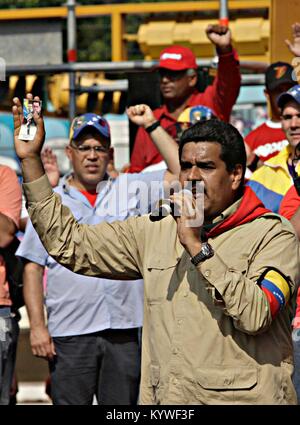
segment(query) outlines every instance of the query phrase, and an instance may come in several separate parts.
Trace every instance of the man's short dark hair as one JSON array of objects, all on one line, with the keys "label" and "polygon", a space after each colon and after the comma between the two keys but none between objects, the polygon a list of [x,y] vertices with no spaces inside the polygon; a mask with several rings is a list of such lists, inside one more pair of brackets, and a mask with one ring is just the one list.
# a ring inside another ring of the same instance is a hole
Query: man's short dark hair
[{"label": "man's short dark hair", "polygon": [[180,139],[179,150],[179,160],[181,158],[183,147],[187,142],[215,142],[221,144],[221,153],[220,158],[225,162],[227,171],[232,171],[237,164],[241,164],[243,168],[243,177],[246,169],[246,152],[243,138],[237,129],[230,124],[216,119],[212,119],[205,121],[200,121],[196,123],[183,132]]}]

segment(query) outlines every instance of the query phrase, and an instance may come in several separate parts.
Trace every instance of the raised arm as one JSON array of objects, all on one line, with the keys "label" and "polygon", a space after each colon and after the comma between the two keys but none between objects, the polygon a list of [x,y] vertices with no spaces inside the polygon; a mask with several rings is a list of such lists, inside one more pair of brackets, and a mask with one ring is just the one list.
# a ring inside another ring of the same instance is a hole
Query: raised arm
[{"label": "raised arm", "polygon": [[44,246],[50,255],[58,262],[74,272],[91,276],[106,277],[112,279],[137,279],[141,277],[141,266],[139,258],[139,252],[134,235],[135,222],[130,220],[114,224],[102,223],[96,226],[90,226],[78,223],[68,208],[62,205],[60,198],[52,189],[43,167],[40,154],[45,137],[43,118],[35,114],[34,117],[37,127],[36,135],[33,141],[25,142],[18,138],[22,115],[21,103],[18,99],[14,99],[13,113],[14,117],[15,133],[14,139],[16,152],[22,164],[22,171],[25,182],[23,186],[28,205],[28,212],[32,222]]},{"label": "raised arm", "polygon": [[206,91],[204,92],[205,104],[213,109],[220,119],[225,121],[229,121],[230,115],[232,108],[235,103],[238,96],[241,82],[240,68],[236,51],[232,47],[231,33],[228,27],[218,25],[209,25],[206,30],[207,37],[215,46],[219,58],[217,75],[214,80],[213,85],[207,87]]},{"label": "raised arm", "polygon": [[174,175],[178,176],[180,171],[180,167],[178,153],[178,145],[170,135],[160,126],[153,113],[151,109],[148,105],[144,104],[132,106],[127,109],[127,114],[130,120],[135,124],[139,126],[144,128],[146,131],[153,128],[149,133],[152,140],[160,153],[164,159],[167,165],[168,170]]},{"label": "raised arm", "polygon": [[[43,118],[35,111],[33,115],[37,130],[34,140],[28,142],[21,140],[18,138],[23,117],[23,111],[21,101],[17,98],[13,98],[13,104],[14,104],[12,108],[14,124],[14,137],[15,149],[21,163],[23,178],[23,182],[30,182],[39,178],[45,174],[44,168],[42,162],[40,153],[45,139],[45,131]],[[32,93],[26,96],[29,99],[33,99]],[[34,100],[40,101],[38,97],[34,97]]]}]

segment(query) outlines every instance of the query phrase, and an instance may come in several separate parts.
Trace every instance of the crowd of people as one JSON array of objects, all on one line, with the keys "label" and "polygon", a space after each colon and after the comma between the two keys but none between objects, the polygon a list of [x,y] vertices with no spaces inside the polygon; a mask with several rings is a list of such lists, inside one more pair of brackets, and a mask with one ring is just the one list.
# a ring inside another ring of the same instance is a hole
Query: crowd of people
[{"label": "crowd of people", "polygon": [[[22,122],[22,104],[18,98],[13,99],[15,150],[22,166],[24,198],[26,202],[21,213],[21,190],[14,172],[4,165],[0,169],[0,404],[9,404],[14,370],[18,332],[18,312],[12,296],[12,279],[8,272],[6,256],[20,227],[25,233],[15,255],[23,261],[23,293],[30,324],[30,342],[33,354],[48,361],[51,400],[58,405],[90,405],[95,397],[99,405],[179,404],[300,404],[300,251],[300,89],[293,66],[284,62],[271,63],[265,74],[265,94],[269,104],[270,118],[244,139],[236,128],[229,123],[232,109],[238,97],[241,81],[238,55],[232,46],[230,29],[221,25],[209,25],[206,32],[218,55],[218,72],[213,82],[202,94],[196,88],[198,79],[196,58],[190,49],[175,45],[162,50],[156,71],[159,75],[162,105],[153,111],[146,103],[127,107],[128,118],[139,127],[127,173],[110,174],[112,158],[111,137],[108,122],[98,114],[88,113],[75,117],[70,128],[69,143],[65,150],[73,170],[61,178],[55,157],[49,149],[42,151],[46,135],[42,116],[36,110],[33,115],[37,133],[33,141],[25,142],[18,137]],[[286,44],[295,56],[300,56],[300,23],[292,27],[293,39]],[[39,97],[27,94],[28,101],[39,102]],[[45,303],[48,317],[43,317]]]}]

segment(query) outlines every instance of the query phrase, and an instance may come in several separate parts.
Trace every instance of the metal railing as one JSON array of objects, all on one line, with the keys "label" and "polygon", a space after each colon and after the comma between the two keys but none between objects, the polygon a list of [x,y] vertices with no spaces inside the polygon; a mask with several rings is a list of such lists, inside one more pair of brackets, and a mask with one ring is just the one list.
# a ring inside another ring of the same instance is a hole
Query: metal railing
[{"label": "metal railing", "polygon": [[[52,65],[31,65],[7,66],[6,72],[8,76],[13,75],[17,75],[21,76],[29,74],[46,75],[66,73],[73,74],[87,72],[101,72],[125,73],[139,71],[151,71],[159,61],[154,60],[150,61],[138,60],[140,61],[106,62],[84,62],[80,63],[76,62],[72,63]],[[69,88],[70,92],[69,101],[69,115],[71,119],[76,114],[76,95],[82,93],[102,92],[124,91],[128,90],[128,79],[121,79],[115,80],[110,83],[106,83],[99,85],[95,85],[88,87],[75,84]],[[268,65],[267,63],[242,61],[241,68],[252,74],[242,74],[242,85],[255,85],[264,84],[264,72]],[[206,67],[215,66],[213,60],[197,60],[198,67]]]},{"label": "metal railing", "polygon": [[[75,8],[75,14],[76,18],[87,18],[99,16],[111,16],[111,48],[112,54],[111,56],[113,61],[121,61],[127,58],[126,51],[125,17],[130,14],[137,15],[182,12],[180,13],[193,12],[205,12],[212,11],[219,12],[220,6],[220,1],[209,1],[199,1],[165,2],[137,3],[135,4],[131,3],[96,5],[90,5],[82,6],[77,4]],[[30,8],[24,9],[10,9],[0,10],[0,20],[52,19],[55,18],[66,19],[68,14],[68,9],[66,5],[59,7]],[[228,12],[235,10],[270,9],[273,0],[228,0]]]},{"label": "metal railing", "polygon": [[[116,73],[140,71],[144,70],[149,71],[155,67],[159,62],[156,60],[134,60],[136,61],[104,62],[80,62],[51,65],[15,65],[6,67],[6,75],[16,75],[37,74],[41,75],[66,73],[71,72],[112,72]],[[263,62],[241,61],[240,64],[243,70],[251,71],[254,73],[263,73],[269,64]],[[197,59],[197,65],[200,67],[212,66],[213,62],[212,60],[201,60]]]}]

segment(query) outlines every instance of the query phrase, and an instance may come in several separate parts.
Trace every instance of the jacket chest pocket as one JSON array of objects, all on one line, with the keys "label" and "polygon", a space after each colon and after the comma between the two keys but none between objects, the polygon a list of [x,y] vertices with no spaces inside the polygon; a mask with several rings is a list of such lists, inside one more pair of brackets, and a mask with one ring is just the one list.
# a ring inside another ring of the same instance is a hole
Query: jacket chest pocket
[{"label": "jacket chest pocket", "polygon": [[159,304],[165,301],[167,301],[170,296],[170,291],[172,286],[176,285],[177,280],[176,271],[177,259],[165,258],[157,255],[157,257],[149,260],[147,264],[147,277],[145,280],[145,294],[146,300],[148,305]]},{"label": "jacket chest pocket", "polygon": [[198,387],[196,391],[198,397],[207,404],[231,404],[235,403],[242,404],[256,404],[258,400],[258,396],[260,392],[257,387],[258,385],[258,372],[257,368],[251,366],[241,367],[228,367],[224,366],[215,367],[199,368],[195,370],[195,376]]}]

